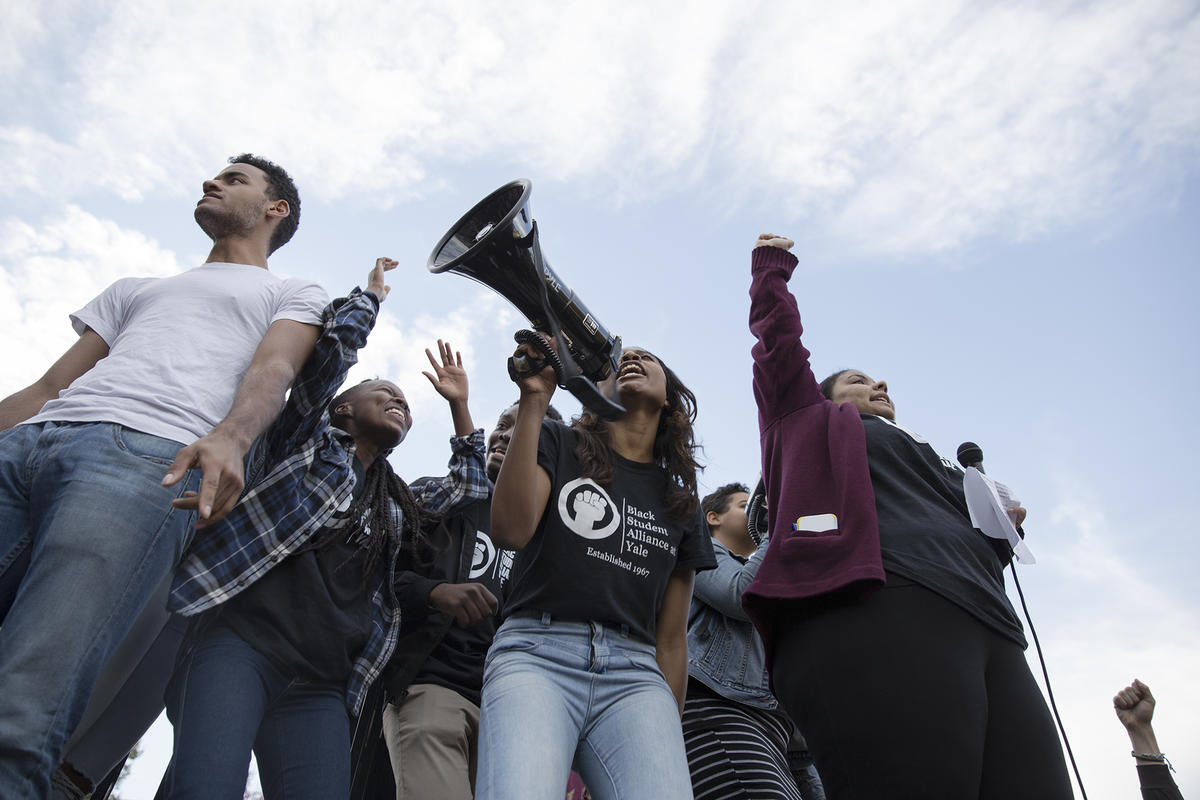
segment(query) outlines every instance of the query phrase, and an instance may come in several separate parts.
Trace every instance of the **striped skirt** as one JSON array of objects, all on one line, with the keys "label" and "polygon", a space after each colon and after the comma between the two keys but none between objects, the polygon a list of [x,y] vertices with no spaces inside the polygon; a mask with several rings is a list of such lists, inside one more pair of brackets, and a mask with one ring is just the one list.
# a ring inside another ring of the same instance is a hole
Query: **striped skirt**
[{"label": "striped skirt", "polygon": [[743,705],[720,697],[707,691],[689,689],[685,704],[682,724],[695,800],[801,800],[801,794],[789,770],[786,748],[791,735],[791,725],[783,715]]}]

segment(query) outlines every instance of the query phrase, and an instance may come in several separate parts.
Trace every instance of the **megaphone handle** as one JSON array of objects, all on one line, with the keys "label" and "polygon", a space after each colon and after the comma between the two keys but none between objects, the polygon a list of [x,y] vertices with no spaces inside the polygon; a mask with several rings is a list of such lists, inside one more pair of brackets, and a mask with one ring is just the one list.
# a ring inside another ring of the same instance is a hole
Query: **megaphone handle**
[{"label": "megaphone handle", "polygon": [[510,379],[516,382],[525,377],[538,373],[548,365],[554,368],[556,383],[564,384],[564,373],[563,364],[554,349],[542,335],[532,330],[523,329],[514,333],[514,340],[519,344],[527,344],[538,350],[543,358],[539,359],[523,356],[514,356],[509,358],[507,364]]}]

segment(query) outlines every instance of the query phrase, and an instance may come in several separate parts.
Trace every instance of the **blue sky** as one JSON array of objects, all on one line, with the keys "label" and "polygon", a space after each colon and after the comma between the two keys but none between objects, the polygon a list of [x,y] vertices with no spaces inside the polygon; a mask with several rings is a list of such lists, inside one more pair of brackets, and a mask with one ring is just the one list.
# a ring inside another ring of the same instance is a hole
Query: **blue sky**
[{"label": "blue sky", "polygon": [[[284,163],[300,184],[304,210],[299,234],[271,260],[272,270],[319,280],[335,295],[360,282],[377,255],[398,258],[391,296],[357,374],[394,378],[412,397],[416,427],[393,461],[407,477],[443,469],[450,416],[420,376],[424,348],[441,335],[460,348],[471,371],[475,419],[486,428],[515,394],[502,366],[519,319],[506,303],[462,278],[425,272],[426,257],[446,228],[487,192],[516,177],[530,178],[543,249],[555,268],[612,332],[662,355],[698,395],[707,489],[758,473],[757,430],[749,380],[748,249],[760,231],[793,236],[801,263],[793,280],[819,374],[850,365],[888,380],[900,420],[948,455],[967,438],[983,445],[989,474],[1011,485],[1030,510],[1028,541],[1040,561],[1021,576],[1090,797],[1127,797],[1137,789],[1126,740],[1109,707],[1112,694],[1138,675],[1157,693],[1159,744],[1178,759],[1180,785],[1196,788],[1200,772],[1182,756],[1200,751],[1200,596],[1194,587],[1198,424],[1187,399],[1200,396],[1197,362],[1200,237],[1200,7],[1196,2],[822,3],[442,3],[86,3],[9,0],[0,37],[0,163],[0,316],[9,351],[0,367],[0,394],[31,382],[73,339],[65,316],[121,275],[168,274],[203,261],[208,243],[190,218],[201,184],[232,154],[248,149]],[[160,724],[126,794],[150,798],[170,740]]]}]

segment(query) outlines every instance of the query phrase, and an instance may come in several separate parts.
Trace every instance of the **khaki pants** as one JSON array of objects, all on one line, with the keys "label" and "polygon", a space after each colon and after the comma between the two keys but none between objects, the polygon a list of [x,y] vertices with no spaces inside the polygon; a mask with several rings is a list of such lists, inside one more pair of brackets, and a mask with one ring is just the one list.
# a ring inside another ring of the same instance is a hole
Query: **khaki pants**
[{"label": "khaki pants", "polygon": [[398,705],[389,703],[384,710],[383,727],[397,787],[397,800],[471,800],[474,792],[479,721],[479,708],[453,690],[431,684],[414,684]]}]

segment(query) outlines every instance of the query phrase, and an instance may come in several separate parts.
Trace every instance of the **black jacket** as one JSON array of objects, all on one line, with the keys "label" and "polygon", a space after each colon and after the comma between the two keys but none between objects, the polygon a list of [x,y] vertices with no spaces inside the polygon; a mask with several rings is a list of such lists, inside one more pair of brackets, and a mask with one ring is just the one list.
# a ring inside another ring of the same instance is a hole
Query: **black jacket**
[{"label": "black jacket", "polygon": [[[409,685],[454,622],[454,618],[432,608],[429,603],[430,591],[442,582],[460,583],[468,581],[475,548],[474,515],[469,512],[441,521],[425,534],[426,545],[398,572],[395,586],[401,614],[401,629],[393,657],[381,679],[374,684],[355,723],[351,753],[352,780],[350,797],[354,800],[394,797],[395,791],[390,760],[382,730],[382,715],[385,704],[403,697]],[[473,507],[485,515],[490,514],[490,499]]]}]

